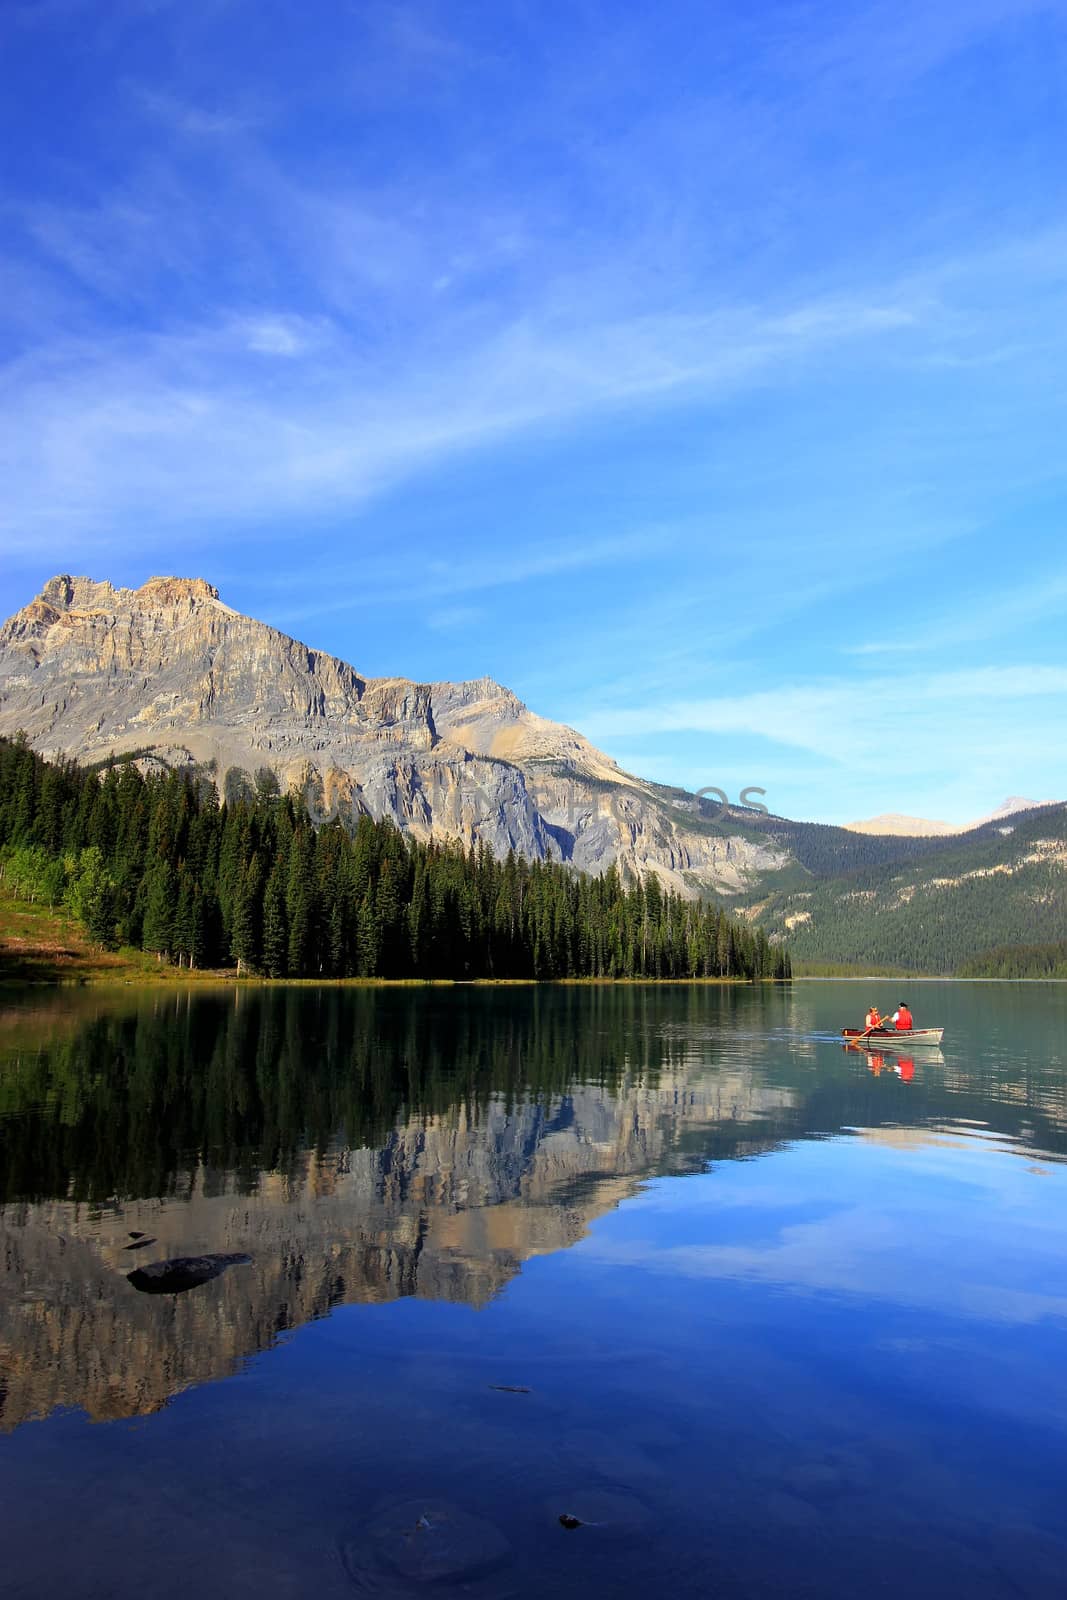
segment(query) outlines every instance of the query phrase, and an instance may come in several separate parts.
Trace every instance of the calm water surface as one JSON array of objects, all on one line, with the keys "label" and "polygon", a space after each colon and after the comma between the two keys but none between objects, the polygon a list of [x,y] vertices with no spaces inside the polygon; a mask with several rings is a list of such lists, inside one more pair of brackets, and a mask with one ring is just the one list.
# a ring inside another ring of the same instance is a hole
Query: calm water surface
[{"label": "calm water surface", "polygon": [[[946,1026],[944,1050],[878,1058],[843,1050],[834,1032],[898,996],[882,986],[806,983],[787,990],[667,988],[380,991],[9,992],[0,1003],[0,1588],[7,1597],[475,1596],[920,1596],[1045,1597],[1067,1594],[1067,988],[1053,985],[914,985],[916,1021]],[[197,1261],[161,1280],[160,1262]]]}]

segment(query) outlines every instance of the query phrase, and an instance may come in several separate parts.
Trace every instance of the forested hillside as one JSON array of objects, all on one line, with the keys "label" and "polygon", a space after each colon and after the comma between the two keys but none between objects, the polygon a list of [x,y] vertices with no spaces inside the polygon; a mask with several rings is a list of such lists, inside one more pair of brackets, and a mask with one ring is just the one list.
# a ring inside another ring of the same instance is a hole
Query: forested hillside
[{"label": "forested hillside", "polygon": [[963,964],[959,972],[959,976],[972,978],[1021,979],[1067,979],[1067,940],[1051,944],[1023,944],[997,947]]},{"label": "forested hillside", "polygon": [[27,898],[68,906],[101,945],[133,945],[193,968],[231,964],[274,977],[305,976],[550,978],[555,977],[783,977],[789,974],[788,956],[760,929],[731,921],[720,909],[664,892],[653,877],[625,887],[613,867],[603,877],[583,876],[562,865],[492,855],[488,848],[410,841],[391,824],[362,816],[349,832],[337,820],[317,829],[300,801],[279,793],[276,778],[263,771],[253,795],[223,803],[207,776],[175,771],[144,775],[129,761],[94,770],[43,761],[24,741],[0,740],[0,868],[5,886]]},{"label": "forested hillside", "polygon": [[836,825],[793,820],[773,815],[761,816],[734,806],[725,813],[731,832],[739,828],[755,837],[766,837],[788,852],[799,866],[816,878],[839,877],[866,869],[922,863],[963,845],[967,850],[978,841],[1002,842],[1002,829],[1051,812],[1057,808],[1040,808],[1015,814],[1008,823],[998,818],[964,834],[944,836],[884,835],[858,833]]},{"label": "forested hillside", "polygon": [[921,843],[934,846],[916,859],[892,862],[822,879],[770,894],[753,912],[770,933],[788,938],[794,956],[803,960],[901,967],[932,973],[953,973],[998,947],[1055,943],[1067,939],[1067,807],[1057,806],[1022,814],[1009,824],[989,825],[968,835]]}]

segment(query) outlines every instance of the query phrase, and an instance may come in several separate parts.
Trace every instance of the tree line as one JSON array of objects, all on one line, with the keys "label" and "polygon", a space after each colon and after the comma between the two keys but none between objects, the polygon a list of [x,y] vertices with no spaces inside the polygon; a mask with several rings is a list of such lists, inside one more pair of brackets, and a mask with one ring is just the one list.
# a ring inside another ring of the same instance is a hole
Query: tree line
[{"label": "tree line", "polygon": [[1024,944],[996,946],[960,966],[959,975],[963,977],[1013,979],[1067,979],[1067,940],[1044,944]]},{"label": "tree line", "polygon": [[720,908],[664,891],[654,877],[624,884],[614,867],[601,877],[579,875],[564,865],[493,856],[485,845],[414,841],[388,822],[361,815],[351,829],[336,820],[317,828],[298,796],[280,794],[272,773],[262,772],[251,790],[222,801],[208,774],[175,770],[145,774],[129,759],[91,771],[70,761],[46,762],[20,738],[0,741],[0,873],[5,886],[22,897],[68,908],[100,945],[141,947],[162,959],[197,968],[227,966],[275,977],[504,978],[614,977],[783,979],[790,974],[788,953],[755,927],[729,919]]}]

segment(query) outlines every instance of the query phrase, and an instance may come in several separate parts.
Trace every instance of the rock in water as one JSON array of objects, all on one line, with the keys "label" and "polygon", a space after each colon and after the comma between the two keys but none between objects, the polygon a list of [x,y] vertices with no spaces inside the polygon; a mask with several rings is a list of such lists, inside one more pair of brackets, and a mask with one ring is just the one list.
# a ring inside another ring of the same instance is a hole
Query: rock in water
[{"label": "rock in water", "polygon": [[[649,1505],[626,1489],[590,1486],[576,1488],[561,1497],[551,1509],[556,1521],[568,1531],[583,1527],[604,1530],[614,1541],[642,1540],[654,1533],[658,1525],[657,1516]],[[562,1513],[559,1509],[560,1503],[566,1508]]]},{"label": "rock in water", "polygon": [[127,1281],[140,1292],[152,1294],[177,1294],[196,1287],[216,1277],[233,1265],[251,1264],[251,1256],[239,1253],[219,1253],[201,1256],[177,1258],[151,1263],[128,1274]]}]

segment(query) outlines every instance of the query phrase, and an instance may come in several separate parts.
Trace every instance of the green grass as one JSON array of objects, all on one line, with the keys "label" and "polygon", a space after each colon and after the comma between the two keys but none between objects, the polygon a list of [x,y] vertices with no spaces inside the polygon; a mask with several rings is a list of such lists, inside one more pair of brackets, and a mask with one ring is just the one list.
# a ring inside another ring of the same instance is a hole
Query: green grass
[{"label": "green grass", "polygon": [[133,949],[105,950],[91,943],[82,926],[66,910],[35,905],[0,891],[0,983],[62,983],[119,982],[155,983],[198,978],[218,978],[224,974],[194,972],[157,961],[153,955]]}]

